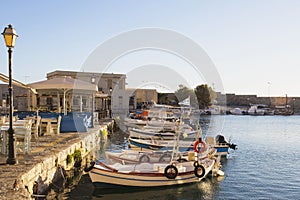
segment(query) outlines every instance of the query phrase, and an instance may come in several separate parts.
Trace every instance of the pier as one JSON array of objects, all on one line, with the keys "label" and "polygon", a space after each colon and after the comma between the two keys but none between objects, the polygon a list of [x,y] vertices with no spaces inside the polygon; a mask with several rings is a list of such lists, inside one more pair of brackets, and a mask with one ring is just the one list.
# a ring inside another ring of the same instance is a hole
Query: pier
[{"label": "pier", "polygon": [[31,152],[28,154],[17,154],[18,164],[14,165],[10,165],[6,164],[7,155],[0,154],[0,199],[31,199],[35,196],[46,196],[51,185],[53,186],[60,187],[56,183],[62,182],[58,179],[66,179],[66,171],[74,169],[74,167],[79,167],[82,169],[86,163],[95,158],[95,154],[100,144],[101,135],[104,131],[106,133],[108,128],[111,124],[111,120],[101,122],[93,128],[89,128],[88,132],[77,133],[79,132],[64,133],[53,136],[43,136],[31,141]]}]

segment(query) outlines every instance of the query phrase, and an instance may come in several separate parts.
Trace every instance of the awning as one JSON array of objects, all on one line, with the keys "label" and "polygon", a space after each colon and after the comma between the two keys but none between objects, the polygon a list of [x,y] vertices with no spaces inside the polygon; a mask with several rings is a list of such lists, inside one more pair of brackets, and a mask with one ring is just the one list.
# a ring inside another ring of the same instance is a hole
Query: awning
[{"label": "awning", "polygon": [[68,91],[75,90],[91,91],[95,91],[95,93],[98,89],[97,85],[84,81],[67,76],[64,76],[60,77],[56,77],[46,80],[29,84],[28,85],[33,88],[39,90],[58,90],[63,91],[63,109],[65,116],[66,114],[66,94]]}]

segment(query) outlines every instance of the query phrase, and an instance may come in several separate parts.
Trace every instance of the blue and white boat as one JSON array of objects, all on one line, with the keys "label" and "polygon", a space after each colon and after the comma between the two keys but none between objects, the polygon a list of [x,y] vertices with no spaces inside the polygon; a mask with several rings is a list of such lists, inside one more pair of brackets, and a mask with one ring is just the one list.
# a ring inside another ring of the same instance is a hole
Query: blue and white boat
[{"label": "blue and white boat", "polygon": [[[133,138],[129,137],[128,140],[129,146],[136,149],[143,150],[156,150],[154,151],[163,150],[172,150],[174,146],[174,141],[172,140],[167,140],[145,139],[141,139]],[[228,142],[223,135],[218,135],[216,136],[206,136],[205,140],[208,147],[214,148],[217,150],[216,155],[216,156],[221,155],[219,156],[225,157],[229,154],[229,150],[231,149],[236,150],[238,145]],[[194,149],[195,140],[180,140],[178,144],[178,147],[180,152],[189,151],[193,151]]]},{"label": "blue and white boat", "polygon": [[224,136],[223,135],[209,136],[211,135],[207,136],[206,136],[205,140],[207,145],[216,149],[217,151],[216,155],[221,155],[219,156],[225,157],[229,154],[229,150],[231,149],[235,150],[237,149],[237,145],[233,143],[228,142]]},{"label": "blue and white boat", "polygon": [[[146,139],[139,139],[130,137],[129,136],[128,141],[130,148],[144,150],[156,150],[154,151],[163,150],[161,151],[173,150],[173,149],[175,145],[175,141],[173,140],[166,140]],[[178,142],[178,147],[180,152],[189,151],[193,150],[194,148],[194,141],[182,141],[182,140]]]}]

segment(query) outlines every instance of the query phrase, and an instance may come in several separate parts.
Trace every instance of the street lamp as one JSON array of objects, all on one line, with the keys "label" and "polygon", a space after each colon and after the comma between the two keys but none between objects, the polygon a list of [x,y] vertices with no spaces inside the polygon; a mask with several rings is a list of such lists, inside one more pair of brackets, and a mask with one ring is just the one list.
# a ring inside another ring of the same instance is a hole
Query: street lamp
[{"label": "street lamp", "polygon": [[12,85],[12,49],[15,45],[16,39],[18,36],[16,33],[15,29],[13,28],[11,24],[9,24],[4,30],[2,34],[4,37],[5,42],[7,47],[8,47],[8,51],[9,71],[9,83],[8,87],[9,95],[9,123],[8,136],[9,134],[8,141],[8,157],[6,163],[9,164],[14,165],[12,164],[17,164],[16,154],[15,147],[15,137],[13,127],[13,104]]}]

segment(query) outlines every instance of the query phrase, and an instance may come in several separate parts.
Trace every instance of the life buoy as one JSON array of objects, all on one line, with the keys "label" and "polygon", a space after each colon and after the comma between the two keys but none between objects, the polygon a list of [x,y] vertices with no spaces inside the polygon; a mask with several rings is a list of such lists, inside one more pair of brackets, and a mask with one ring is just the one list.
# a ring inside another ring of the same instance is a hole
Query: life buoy
[{"label": "life buoy", "polygon": [[199,178],[202,178],[205,174],[205,168],[201,165],[197,165],[196,167],[195,165],[194,172],[195,176]]},{"label": "life buoy", "polygon": [[[206,150],[206,146],[205,142],[201,141],[200,143],[198,140],[194,143],[194,152],[201,153],[202,153]],[[199,152],[198,147],[199,143],[202,145],[201,149]]]},{"label": "life buoy", "polygon": [[175,179],[177,177],[178,173],[178,169],[173,165],[169,165],[165,168],[164,173],[164,175],[169,179]]},{"label": "life buoy", "polygon": [[140,164],[141,163],[145,163],[150,162],[150,160],[149,156],[148,156],[144,154],[145,155],[142,155],[139,159]]},{"label": "life buoy", "polygon": [[93,169],[93,168],[95,164],[94,160],[93,162],[91,162],[89,167],[86,166],[84,169],[85,172],[88,172]]}]

